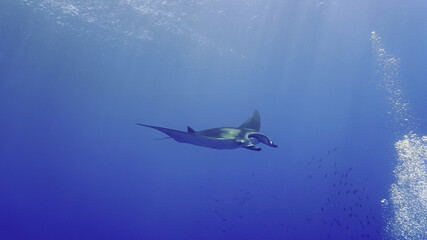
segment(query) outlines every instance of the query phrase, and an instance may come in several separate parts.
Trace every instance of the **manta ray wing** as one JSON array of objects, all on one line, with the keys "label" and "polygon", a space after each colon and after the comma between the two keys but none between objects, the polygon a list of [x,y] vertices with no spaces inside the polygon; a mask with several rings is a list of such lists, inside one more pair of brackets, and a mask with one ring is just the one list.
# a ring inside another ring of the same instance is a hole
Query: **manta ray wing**
[{"label": "manta ray wing", "polygon": [[258,111],[259,110],[254,110],[254,111],[251,117],[245,121],[242,125],[239,126],[240,129],[246,128],[254,130],[257,132],[260,131],[260,115]]}]

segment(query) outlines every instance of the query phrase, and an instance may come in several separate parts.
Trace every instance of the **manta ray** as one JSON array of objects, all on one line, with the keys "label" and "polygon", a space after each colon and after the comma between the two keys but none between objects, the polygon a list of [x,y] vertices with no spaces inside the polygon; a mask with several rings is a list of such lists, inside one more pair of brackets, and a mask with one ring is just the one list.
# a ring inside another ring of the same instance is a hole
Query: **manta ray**
[{"label": "manta ray", "polygon": [[278,146],[270,140],[268,136],[259,132],[260,130],[260,115],[258,111],[254,110],[253,115],[237,128],[233,127],[225,127],[215,128],[199,131],[194,131],[191,127],[187,126],[187,132],[177,130],[137,123],[138,125],[155,129],[169,136],[163,139],[171,138],[181,143],[186,143],[209,148],[220,149],[231,149],[244,148],[256,151],[261,151],[260,147],[256,146],[259,142],[275,148]]}]

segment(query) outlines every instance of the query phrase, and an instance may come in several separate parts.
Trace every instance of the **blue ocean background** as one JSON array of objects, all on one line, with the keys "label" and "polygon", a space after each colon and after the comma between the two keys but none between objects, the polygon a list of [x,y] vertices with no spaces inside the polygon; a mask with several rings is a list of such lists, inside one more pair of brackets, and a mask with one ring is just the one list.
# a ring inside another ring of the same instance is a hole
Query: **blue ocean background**
[{"label": "blue ocean background", "polygon": [[[0,5],[0,239],[426,239],[427,213],[426,207],[427,115],[427,2],[394,0],[361,1],[273,0],[162,1],[126,0],[85,1],[79,0],[1,0]],[[274,149],[264,145],[259,153],[245,149],[217,150],[179,143],[169,139],[154,141],[166,135],[154,130],[137,126],[137,122],[185,131],[188,125],[197,130],[224,126],[237,127],[251,115],[255,108],[261,113],[261,132],[267,134],[279,147]]]}]

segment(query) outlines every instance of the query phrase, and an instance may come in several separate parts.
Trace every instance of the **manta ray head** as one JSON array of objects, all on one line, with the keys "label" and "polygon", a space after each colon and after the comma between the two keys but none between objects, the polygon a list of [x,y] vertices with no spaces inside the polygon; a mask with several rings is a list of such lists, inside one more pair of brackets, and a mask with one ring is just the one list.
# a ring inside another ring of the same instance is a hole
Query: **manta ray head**
[{"label": "manta ray head", "polygon": [[269,139],[269,137],[264,134],[258,132],[248,131],[243,136],[241,135],[236,137],[234,141],[241,147],[246,148],[251,150],[260,151],[261,149],[260,147],[256,146],[257,144],[262,143],[275,148],[277,147],[277,144],[276,144]]},{"label": "manta ray head", "polygon": [[264,134],[257,132],[252,132],[254,133],[249,133],[247,136],[249,140],[253,143],[258,142],[256,143],[260,142],[269,146],[276,148],[278,145],[271,141],[269,137]]}]

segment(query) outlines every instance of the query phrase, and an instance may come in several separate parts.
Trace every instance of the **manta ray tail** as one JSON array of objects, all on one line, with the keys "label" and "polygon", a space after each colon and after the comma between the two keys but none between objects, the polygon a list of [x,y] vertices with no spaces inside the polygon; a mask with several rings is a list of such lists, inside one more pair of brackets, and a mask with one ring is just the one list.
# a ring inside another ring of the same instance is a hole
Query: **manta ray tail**
[{"label": "manta ray tail", "polygon": [[[161,131],[162,128],[149,125],[138,123],[136,123],[136,124],[141,126],[153,128]],[[155,140],[163,140],[173,138],[169,136],[167,137],[152,139]]]},{"label": "manta ray tail", "polygon": [[196,141],[195,137],[196,138],[197,138],[194,134],[186,132],[179,131],[177,130],[160,127],[149,125],[139,123],[135,123],[138,125],[155,129],[169,136],[170,137],[162,138],[165,139],[172,138],[177,141],[180,142],[184,142],[188,143]]},{"label": "manta ray tail", "polygon": [[170,139],[173,137],[165,137],[163,138],[157,138],[152,140],[161,140]]}]

